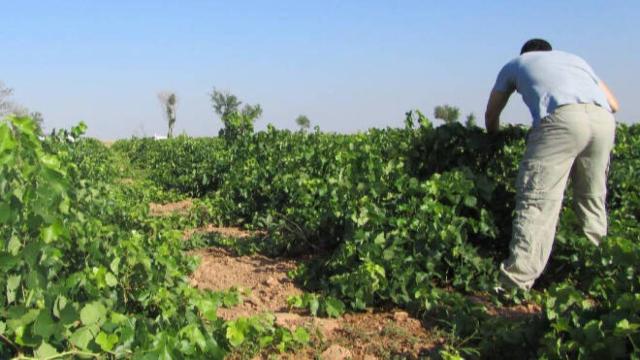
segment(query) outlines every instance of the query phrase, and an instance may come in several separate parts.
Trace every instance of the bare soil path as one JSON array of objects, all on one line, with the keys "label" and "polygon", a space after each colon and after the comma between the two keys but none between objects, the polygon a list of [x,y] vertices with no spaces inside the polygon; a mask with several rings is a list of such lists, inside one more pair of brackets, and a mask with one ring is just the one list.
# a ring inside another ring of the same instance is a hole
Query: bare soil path
[{"label": "bare soil path", "polygon": [[[292,329],[301,326],[311,329],[316,336],[309,346],[294,354],[278,354],[278,358],[297,359],[364,359],[368,360],[393,358],[414,359],[428,358],[434,349],[445,341],[441,334],[429,330],[417,319],[400,309],[374,309],[361,313],[348,313],[337,319],[314,318],[296,309],[289,309],[287,302],[288,297],[305,293],[289,278],[288,273],[296,268],[302,260],[270,258],[259,254],[239,256],[229,250],[217,247],[196,249],[190,253],[201,259],[200,265],[190,278],[191,284],[196,288],[223,291],[235,288],[246,294],[238,305],[230,309],[220,308],[217,315],[227,320],[256,315],[267,312],[275,315],[277,325]],[[213,233],[228,237],[242,238],[253,235],[241,229],[209,225],[201,228],[186,230],[183,235],[188,239],[195,233]],[[485,299],[478,299],[496,316],[515,317],[538,313],[540,307],[522,306],[496,308]],[[180,213],[187,213],[192,205],[192,201],[188,199],[179,202],[161,205],[150,204],[151,214],[158,216]],[[269,354],[262,354],[255,359],[267,359]]]},{"label": "bare soil path", "polygon": [[191,283],[197,288],[215,290],[227,290],[234,287],[248,292],[239,305],[230,309],[219,309],[218,315],[226,320],[269,312],[275,315],[277,325],[292,329],[301,326],[311,329],[318,337],[316,343],[291,357],[297,359],[313,359],[317,357],[332,359],[346,358],[359,359],[380,359],[402,354],[406,358],[418,358],[433,348],[438,339],[424,329],[419,320],[413,318],[403,311],[384,311],[347,314],[337,319],[314,318],[299,311],[288,309],[287,298],[292,295],[300,295],[304,292],[286,274],[297,267],[298,262],[290,259],[273,259],[261,255],[237,256],[228,250],[217,248],[197,249],[193,254],[201,258],[200,266],[191,277]]}]

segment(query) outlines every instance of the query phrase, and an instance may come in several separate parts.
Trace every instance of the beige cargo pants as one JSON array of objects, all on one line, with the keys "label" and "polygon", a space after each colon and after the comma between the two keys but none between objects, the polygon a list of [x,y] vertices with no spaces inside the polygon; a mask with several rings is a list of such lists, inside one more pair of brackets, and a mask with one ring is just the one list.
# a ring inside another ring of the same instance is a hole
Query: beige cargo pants
[{"label": "beige cargo pants", "polygon": [[607,220],[605,204],[606,190],[606,179],[610,153],[613,147],[615,132],[615,121],[611,112],[592,104],[572,104],[559,107],[554,113],[542,119],[540,124],[530,132],[524,157],[521,163],[517,180],[516,213],[513,223],[513,234],[510,246],[510,257],[501,264],[501,279],[504,287],[517,287],[528,290],[542,273],[551,253],[558,218],[567,181],[571,179],[574,195],[574,207],[584,233],[590,241],[597,245],[607,231]]}]

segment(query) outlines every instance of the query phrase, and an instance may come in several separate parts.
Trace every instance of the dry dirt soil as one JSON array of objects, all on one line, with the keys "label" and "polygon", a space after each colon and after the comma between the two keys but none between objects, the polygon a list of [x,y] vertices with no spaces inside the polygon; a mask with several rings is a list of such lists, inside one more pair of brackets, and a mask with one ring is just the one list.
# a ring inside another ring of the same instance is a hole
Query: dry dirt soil
[{"label": "dry dirt soil", "polygon": [[218,248],[194,250],[193,254],[201,258],[201,264],[191,277],[192,285],[201,289],[226,290],[234,287],[246,291],[247,295],[238,306],[228,309],[219,309],[219,316],[228,320],[268,312],[274,314],[278,325],[292,329],[303,325],[318,335],[317,343],[291,357],[298,359],[313,359],[326,353],[322,358],[340,358],[365,359],[386,358],[393,354],[402,354],[408,358],[417,358],[431,350],[439,340],[425,330],[420,321],[401,310],[371,311],[360,313],[346,314],[337,319],[315,318],[301,312],[288,309],[287,298],[292,295],[299,295],[303,293],[286,274],[296,268],[297,261],[289,259],[273,259],[261,255],[237,256],[227,250]]},{"label": "dry dirt soil", "polygon": [[[292,295],[299,295],[304,292],[286,275],[304,260],[270,258],[261,255],[239,256],[226,249],[213,247],[195,250],[190,253],[201,259],[200,267],[190,277],[191,285],[201,289],[219,290],[239,289],[245,293],[239,305],[229,309],[219,309],[218,315],[226,320],[268,312],[275,315],[277,324],[293,330],[298,326],[304,326],[316,335],[311,345],[293,354],[277,354],[276,358],[301,359],[364,359],[368,360],[394,358],[410,359],[427,358],[445,339],[436,332],[432,332],[417,319],[401,309],[371,309],[362,313],[348,313],[337,319],[314,318],[298,310],[287,308],[287,298]],[[190,199],[166,205],[151,204],[151,213],[156,216],[187,212],[191,205]],[[211,232],[226,236],[241,237],[252,235],[241,229],[211,226],[184,231],[186,239],[196,232]],[[497,316],[519,316],[539,312],[539,308],[531,305],[493,310]],[[260,354],[256,359],[268,359],[270,354]]]}]

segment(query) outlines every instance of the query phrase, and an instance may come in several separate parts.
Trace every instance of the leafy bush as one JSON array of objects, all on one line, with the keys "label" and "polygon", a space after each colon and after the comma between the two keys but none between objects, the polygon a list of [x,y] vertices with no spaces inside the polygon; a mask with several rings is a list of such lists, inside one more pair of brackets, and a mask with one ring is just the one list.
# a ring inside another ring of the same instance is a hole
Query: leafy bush
[{"label": "leafy bush", "polygon": [[[149,218],[147,204],[138,202],[125,187],[110,176],[117,172],[110,151],[94,141],[78,139],[85,126],[57,133],[42,141],[37,138],[35,125],[31,119],[10,117],[0,122],[0,266],[4,274],[0,283],[0,357],[72,358],[107,356],[114,358],[159,359],[186,358],[221,358],[235,346],[225,334],[231,326],[216,316],[216,310],[227,302],[227,294],[200,291],[191,287],[185,278],[196,267],[196,260],[182,253],[182,236],[163,221]],[[270,324],[269,333],[277,330],[282,338],[288,335]],[[294,334],[294,339],[302,340],[304,334]],[[284,339],[277,343],[289,344]]]},{"label": "leafy bush", "polygon": [[338,297],[355,310],[388,302],[437,316],[468,347],[480,349],[480,355],[510,356],[514,353],[552,358],[601,356],[607,347],[613,349],[607,356],[638,354],[638,302],[637,265],[640,209],[638,181],[640,165],[640,126],[619,126],[609,177],[610,237],[599,249],[592,246],[577,232],[575,215],[568,207],[561,215],[553,258],[538,286],[544,316],[521,320],[506,320],[488,316],[486,309],[470,301],[467,294],[484,294],[497,284],[496,271],[499,262],[507,256],[515,192],[513,184],[525,144],[527,129],[513,126],[503,128],[497,136],[489,137],[478,127],[464,127],[456,123],[433,128],[428,120],[418,112],[408,113],[405,129],[375,129],[351,135],[281,131],[269,126],[268,130],[227,142],[217,139],[182,139],[157,143],[145,140],[123,141],[114,148],[124,152],[163,186],[205,197],[221,222],[270,230],[263,249],[276,254],[318,254],[313,260],[296,271],[296,278],[312,290]]}]

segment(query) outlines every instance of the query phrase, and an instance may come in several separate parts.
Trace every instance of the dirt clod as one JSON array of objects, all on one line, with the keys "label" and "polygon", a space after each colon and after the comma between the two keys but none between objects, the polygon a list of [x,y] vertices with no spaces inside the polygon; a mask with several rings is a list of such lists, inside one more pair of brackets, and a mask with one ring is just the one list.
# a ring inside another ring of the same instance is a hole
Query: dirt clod
[{"label": "dirt clod", "polygon": [[265,285],[269,287],[274,287],[278,285],[279,285],[279,281],[276,279],[272,277],[268,277],[264,282]]},{"label": "dirt clod", "polygon": [[325,340],[329,340],[333,338],[336,334],[338,330],[342,329],[342,326],[340,320],[334,319],[329,319],[315,318],[313,322],[314,327],[316,327],[320,332]]},{"label": "dirt clod", "polygon": [[275,313],[275,324],[281,327],[286,328],[290,330],[294,330],[305,320],[301,316],[296,314],[290,313]]},{"label": "dirt clod", "polygon": [[404,322],[409,318],[409,314],[407,312],[403,311],[396,311],[395,313],[394,311],[393,317],[396,322]]},{"label": "dirt clod", "polygon": [[351,351],[339,345],[334,344],[325,350],[321,355],[321,360],[342,360],[352,358]]}]

